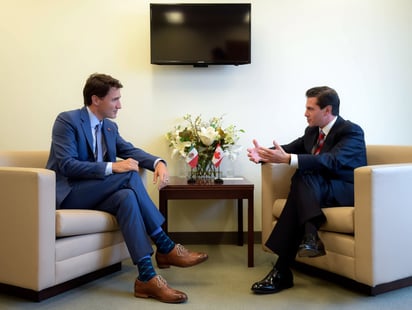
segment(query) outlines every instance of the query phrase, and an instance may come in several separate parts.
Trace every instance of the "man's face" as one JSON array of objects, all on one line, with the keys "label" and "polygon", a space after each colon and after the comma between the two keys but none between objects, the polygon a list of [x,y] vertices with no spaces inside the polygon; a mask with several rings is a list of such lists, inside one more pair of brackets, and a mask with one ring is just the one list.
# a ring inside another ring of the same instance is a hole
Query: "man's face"
[{"label": "man's face", "polygon": [[317,105],[317,101],[318,99],[314,97],[308,97],[306,103],[306,107],[305,114],[304,114],[307,119],[308,124],[311,128],[312,127],[316,126],[321,128],[328,124],[330,120],[331,112],[331,106],[326,106],[326,107],[322,109]]},{"label": "man's face", "polygon": [[105,118],[109,118],[112,119],[116,118],[118,110],[121,109],[121,104],[120,100],[121,96],[119,88],[112,87],[108,93],[105,97],[100,98],[96,96],[92,96],[92,103],[94,112],[97,117],[101,120]]}]

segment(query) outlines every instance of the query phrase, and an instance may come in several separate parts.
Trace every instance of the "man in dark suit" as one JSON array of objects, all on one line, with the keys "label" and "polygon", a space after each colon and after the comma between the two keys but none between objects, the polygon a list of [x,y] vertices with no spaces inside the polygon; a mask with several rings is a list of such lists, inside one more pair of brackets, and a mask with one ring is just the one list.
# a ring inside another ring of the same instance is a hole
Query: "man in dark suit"
[{"label": "man in dark suit", "polygon": [[305,115],[308,125],[303,136],[286,145],[279,146],[274,140],[274,147],[268,148],[262,147],[254,140],[254,147],[248,149],[248,158],[255,163],[282,163],[298,167],[291,180],[291,186],[287,201],[278,221],[267,241],[266,246],[279,256],[274,267],[264,279],[253,284],[251,290],[258,294],[275,293],[293,286],[293,276],[290,267],[297,255],[304,257],[314,257],[321,256],[326,254],[324,246],[317,233],[320,226],[326,220],[321,208],[330,207],[335,207],[354,204],[354,168],[366,165],[366,150],[363,130],[357,125],[339,116],[339,109],[340,101],[337,92],[327,86],[310,88],[306,93],[306,108]]},{"label": "man in dark suit", "polygon": [[64,112],[58,115],[53,127],[51,148],[47,168],[56,171],[56,208],[67,209],[94,209],[108,212],[116,216],[118,222],[133,262],[137,265],[139,275],[135,282],[135,297],[152,297],[164,302],[175,303],[185,302],[188,298],[185,293],[172,289],[162,277],[155,272],[151,259],[153,251],[148,235],[157,247],[155,259],[159,268],[166,268],[172,265],[182,267],[194,266],[206,260],[208,256],[204,253],[190,251],[179,244],[175,244],[161,228],[164,219],[148,195],[138,172],[142,168],[154,171],[153,183],[158,183],[160,188],[168,184],[168,171],[164,161],[126,142],[119,134],[117,124],[108,119],[114,119],[121,107],[120,98],[121,83],[109,75],[93,74],[88,79],[83,89],[84,107],[76,110]]}]

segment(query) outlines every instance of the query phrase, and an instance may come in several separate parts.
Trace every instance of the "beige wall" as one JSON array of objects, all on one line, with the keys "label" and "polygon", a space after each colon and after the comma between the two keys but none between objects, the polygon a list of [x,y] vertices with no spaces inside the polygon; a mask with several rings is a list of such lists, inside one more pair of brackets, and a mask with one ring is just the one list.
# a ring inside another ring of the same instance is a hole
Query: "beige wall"
[{"label": "beige wall", "polygon": [[[0,76],[1,94],[0,105],[3,117],[0,123],[0,149],[45,149],[49,147],[51,126],[59,111],[81,107],[82,103],[81,90],[88,75],[94,72],[108,73],[120,79],[124,86],[122,93],[123,108],[117,120],[123,136],[137,145],[168,160],[172,174],[178,173],[177,161],[170,159],[170,153],[164,135],[185,113],[201,114],[205,117],[226,114],[225,123],[234,123],[246,131],[239,142],[247,149],[254,137],[264,145],[270,145],[274,139],[283,144],[301,134],[306,124],[304,117],[305,90],[312,86],[325,84],[333,87],[341,94],[341,115],[359,124],[365,129],[367,143],[392,144],[412,144],[411,132],[412,38],[410,33],[412,17],[412,1],[405,0],[252,0],[252,64],[238,67],[228,66],[202,68],[150,65],[149,48],[149,0],[73,0],[69,1],[41,0],[1,1],[0,22]],[[199,206],[193,202],[171,202],[170,231],[231,231],[236,229],[235,206],[232,202],[210,201]],[[260,167],[249,163],[245,155],[237,161],[236,172],[245,176],[256,184],[255,230],[260,230]],[[150,185],[149,192],[157,203],[157,189]]]}]

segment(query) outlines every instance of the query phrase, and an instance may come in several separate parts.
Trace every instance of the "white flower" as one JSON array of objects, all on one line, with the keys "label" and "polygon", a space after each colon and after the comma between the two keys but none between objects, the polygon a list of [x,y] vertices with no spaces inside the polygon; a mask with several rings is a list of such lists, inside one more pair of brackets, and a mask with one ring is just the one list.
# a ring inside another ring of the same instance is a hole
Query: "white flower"
[{"label": "white flower", "polygon": [[235,144],[239,138],[239,134],[245,132],[241,129],[237,129],[233,124],[225,128],[222,126],[223,118],[221,117],[213,117],[207,122],[202,120],[200,115],[193,118],[189,113],[183,117],[185,124],[176,125],[173,129],[166,134],[166,138],[169,142],[169,145],[172,149],[172,156],[179,154],[181,157],[186,158],[192,146],[199,152],[199,162],[206,161],[210,161],[216,149],[217,145],[220,145],[223,150],[225,155],[231,160],[235,160],[240,153],[241,147]]},{"label": "white flower", "polygon": [[186,149],[190,147],[191,146],[191,142],[189,141],[184,141],[182,142],[178,140],[174,143],[173,148],[174,146],[174,148],[172,152],[172,157],[179,153],[182,157],[186,157]]},{"label": "white flower", "polygon": [[212,127],[210,126],[206,128],[204,127],[202,127],[200,132],[199,135],[200,139],[205,146],[209,146],[213,144],[219,137],[219,133]]}]

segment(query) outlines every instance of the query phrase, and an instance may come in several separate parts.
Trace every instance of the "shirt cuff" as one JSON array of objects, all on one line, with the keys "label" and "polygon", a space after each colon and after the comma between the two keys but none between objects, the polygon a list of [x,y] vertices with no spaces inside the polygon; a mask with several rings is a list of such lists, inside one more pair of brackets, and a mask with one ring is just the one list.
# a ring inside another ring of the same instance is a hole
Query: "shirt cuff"
[{"label": "shirt cuff", "polygon": [[155,171],[156,165],[157,165],[159,161],[161,161],[166,164],[166,163],[163,159],[159,158],[155,160],[153,168]]},{"label": "shirt cuff", "polygon": [[293,167],[298,167],[298,158],[297,154],[291,154],[290,164],[289,165]]},{"label": "shirt cuff", "polygon": [[106,176],[111,174],[113,173],[112,170],[112,162],[107,162],[106,168],[105,170],[105,174]]}]

